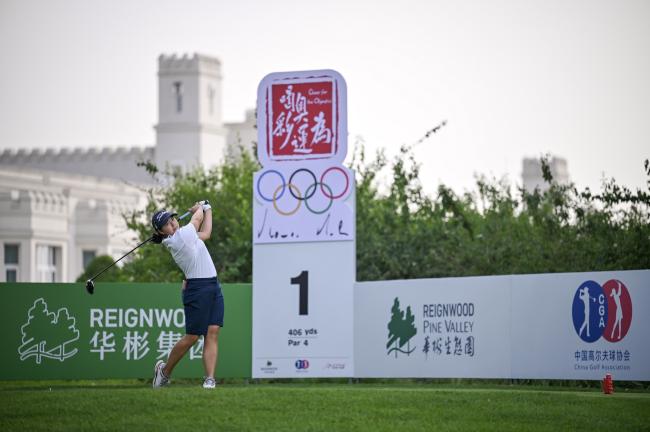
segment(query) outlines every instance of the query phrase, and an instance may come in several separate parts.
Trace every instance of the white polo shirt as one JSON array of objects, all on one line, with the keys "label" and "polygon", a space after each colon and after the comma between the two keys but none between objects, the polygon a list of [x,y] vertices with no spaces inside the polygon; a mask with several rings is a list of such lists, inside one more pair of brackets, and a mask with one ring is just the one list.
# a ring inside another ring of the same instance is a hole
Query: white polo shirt
[{"label": "white polo shirt", "polygon": [[188,224],[178,229],[172,236],[165,238],[162,242],[170,251],[174,260],[181,269],[187,279],[198,278],[209,278],[217,276],[216,269],[205,244],[199,237],[195,227],[192,223]]}]

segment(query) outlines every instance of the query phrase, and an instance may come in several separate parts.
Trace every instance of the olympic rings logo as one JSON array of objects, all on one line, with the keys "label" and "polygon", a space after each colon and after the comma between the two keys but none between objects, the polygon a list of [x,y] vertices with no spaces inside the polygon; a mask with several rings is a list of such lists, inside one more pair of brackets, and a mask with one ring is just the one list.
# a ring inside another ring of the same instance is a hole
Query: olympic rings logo
[{"label": "olympic rings logo", "polygon": [[[301,208],[303,201],[308,211],[318,215],[327,212],[331,207],[334,201],[345,196],[349,189],[350,181],[348,174],[344,169],[338,166],[332,166],[324,171],[318,180],[314,172],[306,168],[300,168],[295,170],[291,175],[288,182],[280,171],[272,169],[263,172],[258,178],[256,186],[258,195],[261,199],[272,204],[277,213],[284,216],[290,216],[296,213]],[[345,185],[342,191],[335,194],[330,185],[326,182],[326,178],[337,172],[344,175]],[[278,202],[287,191],[296,201],[296,205],[290,209],[281,209]],[[261,187],[263,181],[271,181],[272,177],[276,177],[279,181],[270,196],[263,193]],[[319,208],[313,208],[309,201],[314,197],[318,190],[327,199],[327,204]],[[311,182],[304,192],[304,196],[300,189],[295,183],[296,177],[305,175],[311,177]]]}]

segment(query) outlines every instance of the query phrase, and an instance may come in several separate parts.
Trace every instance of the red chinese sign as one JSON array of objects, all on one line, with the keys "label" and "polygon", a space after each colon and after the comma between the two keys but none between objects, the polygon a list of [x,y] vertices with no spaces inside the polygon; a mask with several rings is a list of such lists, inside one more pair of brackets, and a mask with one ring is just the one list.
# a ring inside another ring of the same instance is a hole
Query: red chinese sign
[{"label": "red chinese sign", "polygon": [[337,121],[335,109],[336,96],[334,83],[331,79],[313,82],[295,83],[279,83],[271,85],[270,98],[268,109],[267,150],[271,160],[292,159],[296,158],[304,159],[319,158],[331,156],[337,151]]},{"label": "red chinese sign", "polygon": [[326,161],[331,164],[343,163],[347,153],[347,90],[345,80],[338,72],[331,70],[313,70],[311,71],[277,72],[266,75],[258,87],[257,110],[258,140],[257,153],[261,166],[270,166],[280,162],[290,162],[303,161],[307,162]]}]

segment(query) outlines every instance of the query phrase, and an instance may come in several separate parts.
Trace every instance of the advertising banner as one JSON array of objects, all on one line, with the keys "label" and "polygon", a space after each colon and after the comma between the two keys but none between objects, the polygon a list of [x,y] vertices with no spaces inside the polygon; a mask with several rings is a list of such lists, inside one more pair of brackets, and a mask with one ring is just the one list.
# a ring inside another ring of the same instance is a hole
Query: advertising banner
[{"label": "advertising banner", "polygon": [[609,272],[535,275],[531,276],[513,276],[512,301],[512,324],[511,331],[513,348],[512,355],[512,376],[519,378],[578,379],[602,379],[606,373],[610,373],[618,380],[650,380],[650,275],[650,271],[615,271]]},{"label": "advertising banner", "polygon": [[492,277],[404,280],[357,283],[355,290],[355,369],[357,377],[475,377],[494,378],[508,376],[510,372],[510,361],[509,308],[510,278],[506,276]]},{"label": "advertising banner", "polygon": [[[4,348],[0,354],[0,379],[83,379],[106,378],[151,378],[156,360],[166,358],[173,345],[185,334],[185,320],[179,284],[139,283],[135,284],[99,282],[94,295],[87,295],[83,284],[46,283],[0,283],[0,325]],[[251,365],[251,286],[246,284],[223,284],[223,290],[226,306],[225,322],[219,338],[219,358],[216,377],[250,377]],[[174,378],[203,377],[201,338],[174,370]]]},{"label": "advertising banner", "polygon": [[650,270],[478,277],[356,283],[355,292],[355,372],[357,377],[408,377],[511,378],[597,380],[609,372],[618,380],[650,380],[650,315],[646,312],[650,307]]}]

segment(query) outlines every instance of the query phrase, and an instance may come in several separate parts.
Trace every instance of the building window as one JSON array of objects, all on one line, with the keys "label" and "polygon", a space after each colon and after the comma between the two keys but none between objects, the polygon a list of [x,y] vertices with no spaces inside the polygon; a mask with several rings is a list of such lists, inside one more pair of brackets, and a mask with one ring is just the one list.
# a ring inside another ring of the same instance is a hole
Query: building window
[{"label": "building window", "polygon": [[176,110],[178,113],[182,112],[182,106],[183,100],[182,101],[183,92],[183,86],[182,82],[178,81],[174,82],[173,83],[173,89],[172,89],[175,97],[176,103]]},{"label": "building window", "polygon": [[4,244],[4,263],[7,264],[15,264],[15,265],[19,264],[19,259],[18,255],[19,249],[19,245],[15,244]]},{"label": "building window", "polygon": [[17,271],[16,269],[11,269],[7,268],[6,271],[6,282],[18,282]]},{"label": "building window", "polygon": [[18,282],[19,264],[19,244],[4,244],[4,258],[5,272],[6,282]]},{"label": "building window", "polygon": [[83,250],[82,253],[83,269],[85,270],[93,259],[96,257],[96,251],[94,250]]},{"label": "building window", "polygon": [[36,254],[36,259],[37,281],[40,282],[55,282],[60,280],[61,266],[61,248],[47,245],[37,245]]},{"label": "building window", "polygon": [[216,94],[216,90],[210,85],[208,87],[209,111],[209,114],[212,116],[214,113],[214,99]]}]

